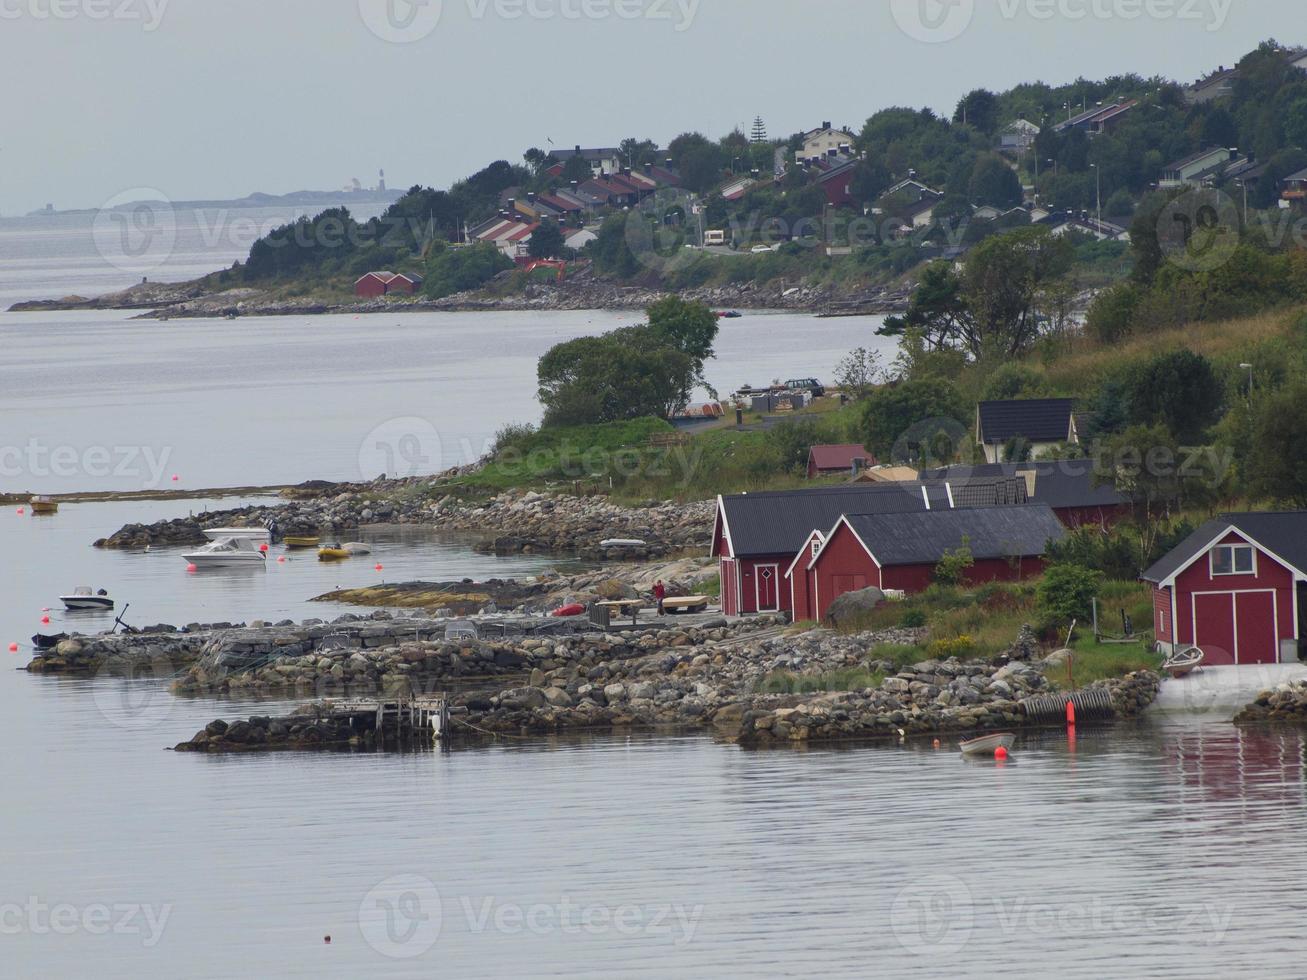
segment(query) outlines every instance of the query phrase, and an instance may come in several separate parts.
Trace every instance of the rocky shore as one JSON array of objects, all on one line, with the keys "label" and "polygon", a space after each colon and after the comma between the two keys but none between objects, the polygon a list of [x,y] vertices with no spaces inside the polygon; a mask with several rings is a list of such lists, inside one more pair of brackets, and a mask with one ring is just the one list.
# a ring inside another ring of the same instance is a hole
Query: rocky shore
[{"label": "rocky shore", "polygon": [[1307,682],[1284,683],[1270,690],[1262,692],[1253,703],[1245,707],[1234,719],[1235,724],[1240,725],[1272,722],[1307,725]]},{"label": "rocky shore", "polygon": [[[660,289],[620,284],[583,271],[562,283],[529,283],[518,292],[501,293],[492,282],[491,288],[455,294],[438,300],[389,298],[384,300],[357,301],[308,296],[289,298],[261,289],[246,287],[215,290],[202,280],[183,283],[141,283],[122,291],[93,298],[76,296],[15,304],[11,312],[52,311],[88,309],[143,310],[142,317],[155,319],[428,312],[618,310],[642,311],[667,293]],[[832,286],[780,281],[762,284],[752,282],[684,290],[677,295],[718,308],[805,312],[824,314],[872,314],[898,312],[906,309],[910,288],[860,287],[842,290]]]},{"label": "rocky shore", "polygon": [[[288,686],[324,688],[366,676],[383,684],[389,697],[429,694],[461,664],[482,664],[510,654],[530,673],[517,686],[460,692],[452,697],[450,734],[522,736],[634,728],[708,731],[723,739],[748,744],[801,743],[850,739],[969,733],[1042,726],[1042,717],[1027,707],[1031,699],[1051,693],[1042,662],[930,660],[900,670],[876,650],[921,640],[918,631],[894,630],[845,636],[818,629],[792,636],[780,620],[764,617],[732,624],[723,621],[679,629],[656,629],[618,636],[601,634],[529,640],[506,647],[482,642],[430,645],[418,643],[359,656],[302,658],[285,664],[280,679],[257,673],[228,690],[256,693]],[[1107,693],[1115,717],[1133,717],[1156,698],[1160,678],[1147,671],[1093,686]],[[260,726],[259,747],[298,746],[310,725],[283,722],[276,736],[268,723],[251,721],[238,731]],[[250,747],[211,726],[178,749],[216,752]],[[315,728],[314,744],[347,745],[359,732],[346,726],[333,732]],[[307,712],[330,713],[329,702]],[[191,676],[221,685],[223,679]]]},{"label": "rocky shore", "polygon": [[[575,556],[587,560],[643,560],[708,547],[714,504],[710,501],[687,503],[662,502],[643,507],[621,507],[604,498],[510,490],[483,502],[465,502],[441,490],[440,484],[443,477],[377,481],[363,485],[330,485],[318,491],[296,491],[297,499],[269,505],[210,512],[149,524],[129,524],[94,544],[98,547],[121,549],[204,544],[204,528],[263,525],[274,519],[283,534],[319,534],[331,538],[370,524],[419,525],[442,531],[467,532],[485,537],[476,550],[499,554],[534,553]],[[602,547],[609,540],[643,541],[635,546]]]}]

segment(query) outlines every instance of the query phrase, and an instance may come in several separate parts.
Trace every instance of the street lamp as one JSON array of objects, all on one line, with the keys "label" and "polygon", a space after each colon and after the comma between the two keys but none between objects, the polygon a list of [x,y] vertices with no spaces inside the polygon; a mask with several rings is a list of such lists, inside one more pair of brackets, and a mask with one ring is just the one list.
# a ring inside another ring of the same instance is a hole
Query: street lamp
[{"label": "street lamp", "polygon": [[1094,169],[1096,177],[1096,199],[1097,221],[1101,233],[1102,219],[1101,176],[1101,169],[1097,163],[1091,163],[1090,166]]},{"label": "street lamp", "polygon": [[1252,403],[1254,380],[1254,365],[1247,363],[1243,363],[1238,366],[1244,370],[1248,371],[1248,400],[1250,407]]}]

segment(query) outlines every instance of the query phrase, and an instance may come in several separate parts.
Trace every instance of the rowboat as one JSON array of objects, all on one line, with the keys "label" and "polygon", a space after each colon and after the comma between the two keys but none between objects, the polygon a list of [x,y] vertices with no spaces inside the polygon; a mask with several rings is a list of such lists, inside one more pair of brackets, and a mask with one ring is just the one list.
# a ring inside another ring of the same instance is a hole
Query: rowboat
[{"label": "rowboat", "polygon": [[63,641],[69,638],[67,634],[45,635],[38,633],[32,637],[32,642],[35,649],[40,650],[53,650]]},{"label": "rowboat", "polygon": [[30,503],[31,511],[34,516],[44,516],[56,514],[59,506],[57,501],[48,496],[38,495],[31,498]]},{"label": "rowboat", "polygon": [[319,561],[330,562],[346,560],[351,557],[351,552],[344,548],[336,547],[324,547],[319,549],[318,554]]},{"label": "rowboat", "polygon": [[203,529],[204,536],[211,542],[225,541],[231,539],[245,539],[258,543],[271,543],[271,531],[267,528],[242,528],[230,527],[226,528]]},{"label": "rowboat", "polygon": [[1199,647],[1192,647],[1186,650],[1173,652],[1164,659],[1162,669],[1175,679],[1181,679],[1201,667],[1205,660],[1205,653]]},{"label": "rowboat", "polygon": [[60,597],[67,610],[74,611],[97,610],[113,610],[114,602],[102,589],[100,593],[94,593],[89,586],[75,588],[73,594]]},{"label": "rowboat", "polygon": [[287,536],[284,540],[285,546],[289,549],[304,549],[317,548],[320,544],[320,536]]},{"label": "rowboat", "polygon": [[253,567],[266,565],[266,555],[255,546],[253,539],[247,538],[229,538],[208,544],[196,552],[183,555],[182,559],[197,568],[220,567],[236,567],[240,566]]},{"label": "rowboat", "polygon": [[999,748],[1010,750],[1015,743],[1016,735],[1009,733],[1001,733],[988,735],[962,742],[959,747],[965,756],[992,756]]}]

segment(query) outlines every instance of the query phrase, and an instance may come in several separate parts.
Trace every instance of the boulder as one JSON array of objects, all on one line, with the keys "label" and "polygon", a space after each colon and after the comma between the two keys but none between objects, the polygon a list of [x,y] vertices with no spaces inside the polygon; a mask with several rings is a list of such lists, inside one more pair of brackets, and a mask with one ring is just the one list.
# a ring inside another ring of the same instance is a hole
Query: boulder
[{"label": "boulder", "polygon": [[826,618],[834,625],[840,626],[872,611],[885,600],[884,592],[875,587],[843,594],[831,602]]}]

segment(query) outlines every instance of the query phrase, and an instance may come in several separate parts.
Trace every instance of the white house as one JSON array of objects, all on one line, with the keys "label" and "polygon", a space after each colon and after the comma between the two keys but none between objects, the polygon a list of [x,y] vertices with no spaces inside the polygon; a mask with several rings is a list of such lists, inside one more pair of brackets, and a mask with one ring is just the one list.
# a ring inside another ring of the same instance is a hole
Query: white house
[{"label": "white house", "polygon": [[1023,118],[1019,118],[1003,129],[1001,133],[1001,148],[1024,151],[1032,145],[1041,132],[1041,128],[1035,124]]},{"label": "white house", "polygon": [[846,131],[833,128],[830,122],[823,122],[822,127],[803,134],[803,147],[795,152],[796,161],[801,161],[828,156],[831,150],[850,150],[856,138]]}]

